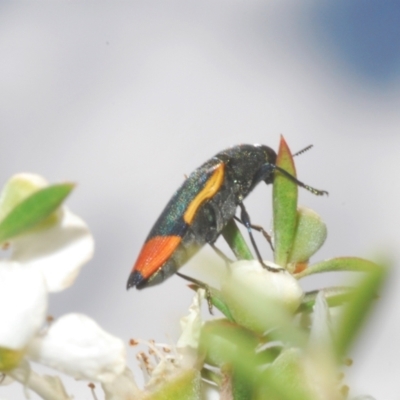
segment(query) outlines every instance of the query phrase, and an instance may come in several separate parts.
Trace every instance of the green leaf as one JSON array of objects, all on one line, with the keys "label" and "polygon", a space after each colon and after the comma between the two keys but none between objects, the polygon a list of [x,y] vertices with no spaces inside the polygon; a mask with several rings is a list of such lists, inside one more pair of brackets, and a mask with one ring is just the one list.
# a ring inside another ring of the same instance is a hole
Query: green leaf
[{"label": "green leaf", "polygon": [[[196,291],[200,288],[204,289],[207,296],[209,295],[211,299],[211,304],[224,314],[228,320],[234,322],[234,319],[226,303],[223,295],[221,291],[208,285],[208,284],[196,279],[190,278],[191,284],[188,285],[189,288]],[[207,302],[209,299],[207,298]]]},{"label": "green leaf", "polygon": [[30,195],[14,207],[4,218],[0,223],[0,244],[34,227],[48,217],[62,204],[63,200],[67,197],[74,187],[74,184],[68,183],[63,184],[55,184],[39,190]]},{"label": "green leaf", "polygon": [[[273,223],[275,251],[274,255],[275,263],[283,267],[286,267],[291,250],[295,234],[297,222],[297,206],[298,188],[296,183],[280,172],[276,170],[273,187]],[[283,137],[282,136],[277,157],[276,165],[295,177],[296,173],[292,155]]]},{"label": "green leaf", "polygon": [[228,365],[221,369],[223,377],[220,387],[220,393],[232,393],[231,400],[247,400],[253,398],[253,389],[254,385],[253,382],[248,380],[249,379],[244,379],[243,375],[239,373],[236,373],[235,369],[230,366],[232,365]]},{"label": "green leaf", "polygon": [[[230,373],[233,380],[232,388],[237,397],[233,397],[241,400],[246,393],[256,393],[259,395],[254,398],[261,399],[300,400],[308,400],[311,398],[304,394],[303,388],[293,388],[293,385],[287,385],[287,378],[280,376],[269,368],[259,368],[262,366],[266,366],[275,360],[276,356],[273,352],[268,353],[260,360],[257,354],[257,349],[262,342],[261,337],[244,328],[240,327],[235,324],[220,320],[208,322],[203,326],[200,342],[201,351],[206,355],[205,361],[213,365],[221,366],[226,373]],[[279,373],[283,370],[282,363],[276,367],[279,367]],[[297,369],[293,374],[297,373]]]},{"label": "green leaf", "polygon": [[211,295],[212,304],[220,311],[225,315],[228,320],[234,322],[234,319],[226,303],[223,295],[220,290],[214,289],[216,288],[209,287],[209,291]]},{"label": "green leaf", "polygon": [[193,280],[194,282],[188,286],[193,290],[196,291],[200,288],[205,289],[207,293],[211,296],[211,301],[212,305],[222,312],[229,321],[233,322],[235,321],[226,303],[223,295],[221,291],[208,285],[208,284],[202,282],[198,280]]},{"label": "green leaf", "polygon": [[345,357],[350,347],[372,308],[372,306],[377,297],[379,291],[382,287],[388,272],[386,268],[381,267],[370,270],[362,280],[358,287],[356,287],[349,302],[344,307],[343,311],[338,320],[336,342],[336,353],[339,359]]},{"label": "green leaf", "polygon": [[40,176],[32,174],[22,174],[24,173],[14,175],[8,180],[2,189],[0,196],[0,221],[18,204],[38,190],[48,186],[47,182]]},{"label": "green leaf", "polygon": [[312,210],[305,207],[298,207],[297,214],[297,220],[298,222],[296,228],[295,236],[291,250],[289,261],[291,263],[300,263],[307,262],[313,254],[315,254],[319,248],[323,245],[327,236],[327,229],[325,224],[319,215]]},{"label": "green leaf", "polygon": [[314,307],[316,298],[319,292],[322,291],[329,307],[335,307],[340,306],[349,301],[354,288],[341,286],[337,286],[335,287],[331,287],[320,290],[311,291],[306,293],[304,297],[301,305],[297,311],[300,312],[312,312]]},{"label": "green leaf", "polygon": [[234,253],[238,260],[250,260],[254,259],[254,258],[248,246],[235,221],[231,219],[223,230],[222,234],[224,238]]},{"label": "green leaf", "polygon": [[339,257],[320,262],[307,267],[306,269],[299,273],[295,274],[296,280],[313,274],[326,272],[339,271],[349,271],[362,272],[373,271],[381,268],[376,264],[368,260],[356,257]]},{"label": "green leaf", "polygon": [[201,400],[201,373],[194,368],[189,370],[184,370],[179,374],[177,374],[171,378],[171,377],[160,384],[158,390],[157,390],[146,397],[147,400]]},{"label": "green leaf", "polygon": [[307,384],[306,375],[304,369],[304,354],[300,349],[290,348],[281,353],[279,357],[274,361],[270,367],[263,372],[260,380],[259,395],[256,399],[263,400],[268,400],[272,399],[277,400],[315,400],[315,396],[311,394]]},{"label": "green leaf", "polygon": [[202,328],[199,345],[200,353],[205,356],[205,362],[213,366],[222,367],[239,361],[240,357],[239,352],[245,353],[250,357],[242,359],[243,363],[244,373],[255,366],[256,354],[255,350],[260,341],[260,336],[249,330],[225,319],[218,319],[205,322]]}]

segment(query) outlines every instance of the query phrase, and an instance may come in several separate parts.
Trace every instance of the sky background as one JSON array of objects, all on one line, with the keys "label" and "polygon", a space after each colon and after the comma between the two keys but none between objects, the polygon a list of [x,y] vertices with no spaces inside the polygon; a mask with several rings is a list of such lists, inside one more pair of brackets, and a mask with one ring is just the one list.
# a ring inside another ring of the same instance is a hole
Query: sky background
[{"label": "sky background", "polygon": [[[0,159],[1,183],[17,172],[38,172],[51,182],[73,181],[79,184],[66,204],[89,224],[97,243],[94,259],[84,267],[74,287],[50,298],[50,313],[56,317],[68,312],[82,312],[94,318],[103,328],[127,341],[132,337],[173,343],[179,335],[179,318],[185,314],[193,295],[180,278],[173,277],[160,286],[140,291],[125,291],[127,277],[147,234],[183,177],[219,151],[238,143],[261,143],[276,149],[282,133],[294,152],[312,143],[315,148],[295,160],[299,178],[310,185],[329,191],[329,197],[318,197],[300,190],[300,203],[316,210],[328,225],[328,240],[312,261],[344,255],[387,259],[394,265],[390,282],[353,354],[354,364],[346,373],[348,383],[356,394],[369,394],[378,399],[399,400],[400,347],[400,279],[398,268],[400,257],[400,190],[398,177],[400,164],[400,3],[365,0],[325,2],[311,1],[187,1],[135,0],[122,2],[62,1],[29,3],[2,1],[0,7],[0,143],[4,155]],[[271,188],[261,184],[245,202],[253,221],[268,228],[271,222]],[[209,249],[205,249],[182,270],[192,276],[203,276],[200,266],[221,263]],[[0,388],[0,399],[23,399],[19,384]],[[337,283],[337,278],[329,274],[303,283],[312,289]],[[78,399],[93,398],[83,382],[72,386]],[[267,246],[260,245],[265,258],[272,257]],[[133,366],[135,351],[130,351],[130,362]],[[214,270],[204,273],[212,278]]]}]

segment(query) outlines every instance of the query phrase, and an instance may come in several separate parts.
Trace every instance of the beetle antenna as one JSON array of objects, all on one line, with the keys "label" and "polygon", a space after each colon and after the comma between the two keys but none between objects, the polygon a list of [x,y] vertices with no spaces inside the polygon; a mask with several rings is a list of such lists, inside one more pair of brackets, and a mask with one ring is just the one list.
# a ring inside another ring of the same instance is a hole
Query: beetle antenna
[{"label": "beetle antenna", "polygon": [[292,157],[294,157],[300,155],[309,150],[314,146],[311,144],[292,155]]},{"label": "beetle antenna", "polygon": [[319,190],[307,185],[300,181],[295,177],[285,170],[275,165],[274,164],[274,169],[278,171],[294,182],[299,186],[304,188],[305,189],[316,195],[328,195],[328,192],[323,190]]}]

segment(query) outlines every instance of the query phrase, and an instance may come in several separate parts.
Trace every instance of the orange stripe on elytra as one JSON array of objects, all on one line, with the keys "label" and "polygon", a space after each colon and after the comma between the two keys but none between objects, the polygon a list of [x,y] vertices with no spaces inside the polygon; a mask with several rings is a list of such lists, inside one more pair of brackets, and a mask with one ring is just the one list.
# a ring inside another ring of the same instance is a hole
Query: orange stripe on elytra
[{"label": "orange stripe on elytra", "polygon": [[197,211],[202,204],[207,200],[212,197],[217,193],[221,186],[223,182],[224,176],[224,170],[225,164],[221,163],[217,167],[209,179],[204,187],[189,204],[184,214],[183,218],[185,222],[189,225],[191,224],[195,216]]},{"label": "orange stripe on elytra", "polygon": [[144,245],[134,266],[133,270],[139,271],[145,279],[149,277],[162,267],[163,264],[167,261],[178,246],[182,239],[180,236],[155,236],[148,240]]}]

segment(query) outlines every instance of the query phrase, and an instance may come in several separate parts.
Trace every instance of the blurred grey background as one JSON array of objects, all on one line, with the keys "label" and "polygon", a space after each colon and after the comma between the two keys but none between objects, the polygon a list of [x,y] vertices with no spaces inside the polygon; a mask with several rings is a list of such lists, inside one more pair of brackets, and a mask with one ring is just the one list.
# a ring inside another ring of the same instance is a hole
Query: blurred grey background
[{"label": "blurred grey background", "polygon": [[[353,354],[354,364],[346,372],[346,381],[356,393],[387,400],[399,399],[400,348],[398,342],[400,335],[399,229],[400,69],[400,3],[365,0],[325,2],[309,1],[184,1],[136,0],[121,2],[0,2],[0,123],[1,141],[0,176],[3,183],[15,172],[29,171],[41,174],[52,182],[71,180],[79,184],[66,204],[88,222],[97,243],[94,259],[84,268],[73,288],[51,296],[50,313],[56,317],[68,312],[85,312],[107,330],[127,341],[131,337],[174,343],[179,334],[179,318],[186,313],[193,294],[179,277],[173,277],[162,285],[142,291],[126,291],[125,284],[132,265],[152,225],[185,176],[217,152],[237,143],[263,143],[277,150],[279,135],[283,134],[294,152],[312,143],[315,149],[296,159],[299,178],[313,186],[329,191],[329,197],[320,198],[300,190],[300,203],[315,209],[328,224],[328,240],[313,261],[344,255],[389,259],[394,265],[391,280]],[[271,188],[261,184],[246,202],[253,221],[269,228],[271,220]],[[206,248],[183,271],[201,277],[200,266],[221,262]],[[19,384],[0,388],[1,399],[23,399],[23,392]],[[329,274],[304,283],[314,288],[338,282]],[[93,398],[83,382],[74,387],[76,399]],[[267,246],[260,245],[266,258],[272,257]],[[130,364],[135,365],[134,350],[130,351]]]}]

